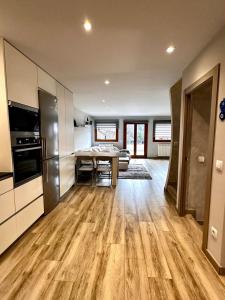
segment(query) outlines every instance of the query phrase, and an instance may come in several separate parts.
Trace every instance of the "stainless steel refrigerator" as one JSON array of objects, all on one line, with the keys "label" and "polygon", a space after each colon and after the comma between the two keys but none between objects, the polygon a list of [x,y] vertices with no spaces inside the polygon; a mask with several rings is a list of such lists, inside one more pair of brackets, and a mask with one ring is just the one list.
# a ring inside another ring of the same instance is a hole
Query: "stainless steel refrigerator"
[{"label": "stainless steel refrigerator", "polygon": [[40,126],[41,130],[42,152],[43,183],[44,205],[44,210],[46,214],[52,210],[58,203],[60,198],[60,194],[59,190],[60,186],[59,179],[59,153],[58,130],[58,113],[57,98],[45,91],[39,89],[38,93],[40,112]]}]

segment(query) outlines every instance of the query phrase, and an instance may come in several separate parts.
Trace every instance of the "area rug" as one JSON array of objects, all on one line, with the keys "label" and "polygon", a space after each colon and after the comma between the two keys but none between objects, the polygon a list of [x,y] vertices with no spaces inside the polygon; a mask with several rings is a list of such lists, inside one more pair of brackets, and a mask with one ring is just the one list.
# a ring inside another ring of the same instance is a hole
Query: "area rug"
[{"label": "area rug", "polygon": [[151,180],[152,178],[147,170],[144,165],[140,164],[129,164],[128,169],[129,170],[121,170],[120,169],[118,178],[121,179],[140,179]]}]

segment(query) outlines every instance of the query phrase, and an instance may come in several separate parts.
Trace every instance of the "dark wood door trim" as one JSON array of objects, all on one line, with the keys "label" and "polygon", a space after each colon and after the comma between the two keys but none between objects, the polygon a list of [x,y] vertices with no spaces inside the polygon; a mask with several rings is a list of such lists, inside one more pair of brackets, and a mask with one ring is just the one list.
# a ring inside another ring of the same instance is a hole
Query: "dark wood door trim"
[{"label": "dark wood door trim", "polygon": [[[147,158],[148,144],[148,121],[146,120],[134,120],[136,121],[130,120],[126,121],[125,119],[124,124],[124,132],[123,145],[125,149],[127,146],[127,124],[133,124],[134,126],[134,155],[131,157],[138,158]],[[145,128],[144,129],[144,137],[145,141],[144,146],[144,155],[136,155],[137,149],[137,142],[136,144],[137,138],[137,124],[144,124]]]},{"label": "dark wood door trim", "polygon": [[190,121],[190,114],[188,111],[189,107],[189,103],[191,94],[194,90],[208,82],[206,81],[212,80],[212,92],[210,124],[209,135],[209,143],[207,155],[208,165],[207,171],[207,175],[205,199],[205,212],[204,223],[203,236],[202,249],[206,254],[208,241],[209,223],[210,204],[211,198],[211,184],[212,180],[213,158],[214,151],[215,131],[216,121],[217,105],[218,95],[219,77],[220,65],[218,64],[209,72],[186,89],[185,88],[183,96],[184,98],[184,126],[183,147],[182,151],[181,172],[181,182],[179,191],[178,202],[178,212],[182,217],[185,213],[185,204],[186,182],[186,165],[185,158],[187,151],[187,144],[189,136],[188,129],[188,125]]}]

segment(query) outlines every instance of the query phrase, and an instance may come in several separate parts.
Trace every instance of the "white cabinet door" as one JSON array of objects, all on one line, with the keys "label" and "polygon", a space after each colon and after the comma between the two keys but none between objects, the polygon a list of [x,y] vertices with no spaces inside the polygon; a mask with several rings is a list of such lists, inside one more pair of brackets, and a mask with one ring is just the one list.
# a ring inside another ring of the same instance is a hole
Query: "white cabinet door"
[{"label": "white cabinet door", "polygon": [[38,73],[38,87],[39,87],[44,90],[55,96],[56,96],[56,80],[53,78],[47,73],[41,69],[42,68],[37,67]]},{"label": "white cabinet door", "polygon": [[16,216],[14,216],[1,225],[0,226],[0,254],[4,252],[18,237],[17,225],[16,220]]},{"label": "white cabinet door", "polygon": [[68,174],[68,181],[67,179],[68,189],[69,189],[74,185],[75,181],[75,155],[70,155],[68,158],[67,166]]},{"label": "white cabinet door", "polygon": [[44,212],[44,208],[43,197],[40,197],[22,210],[16,215],[18,236],[19,235],[20,235],[28,229]]},{"label": "white cabinet door", "polygon": [[75,181],[75,160],[74,155],[72,155],[60,159],[60,197],[61,197],[74,185]]},{"label": "white cabinet door", "polygon": [[36,178],[31,181],[20,186],[15,189],[15,203],[16,211],[18,211],[37,198],[43,194],[43,187],[42,180],[42,176]]},{"label": "white cabinet door", "polygon": [[15,207],[14,196],[14,192],[13,190],[1,195],[0,196],[0,223],[4,222],[7,219],[15,213]]},{"label": "white cabinet door", "polygon": [[57,83],[57,90],[58,108],[58,112],[59,130],[59,156],[62,157],[66,156],[67,152],[67,148],[66,141],[67,141],[66,136],[66,114],[65,95],[65,89],[61,84]]},{"label": "white cabinet door", "polygon": [[7,84],[8,100],[9,100],[24,104],[29,106],[38,108],[37,80],[37,66],[17,50],[5,41],[5,49],[6,71]]},{"label": "white cabinet door", "polygon": [[13,178],[11,177],[0,181],[0,195],[5,193],[13,189]]},{"label": "white cabinet door", "polygon": [[67,142],[66,140],[67,150],[67,154],[69,155],[74,152],[74,113],[73,96],[73,92],[72,94],[69,90],[65,89],[65,93],[66,111],[66,134]]}]

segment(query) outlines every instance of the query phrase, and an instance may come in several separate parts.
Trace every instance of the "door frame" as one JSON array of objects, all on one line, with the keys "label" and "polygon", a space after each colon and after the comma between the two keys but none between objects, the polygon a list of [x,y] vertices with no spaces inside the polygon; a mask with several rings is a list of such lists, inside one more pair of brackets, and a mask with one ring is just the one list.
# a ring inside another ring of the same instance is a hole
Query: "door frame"
[{"label": "door frame", "polygon": [[210,117],[209,140],[209,144],[207,152],[207,157],[208,163],[206,184],[205,203],[204,223],[203,228],[203,233],[202,250],[206,253],[207,246],[208,242],[209,222],[209,218],[211,197],[211,188],[213,165],[214,146],[215,138],[215,131],[216,123],[217,107],[218,91],[219,81],[220,63],[211,70],[206,74],[187,88],[184,91],[183,97],[184,101],[184,121],[183,142],[181,166],[181,177],[178,200],[178,212],[180,216],[184,216],[186,214],[185,207],[186,202],[185,195],[186,197],[187,175],[187,170],[186,157],[188,150],[188,142],[190,138],[190,130],[187,130],[190,128],[191,116],[190,111],[191,107],[191,103],[190,99],[192,92],[212,79],[212,87],[211,110]]},{"label": "door frame", "polygon": [[[134,124],[134,155],[131,156],[134,158],[147,158],[148,144],[148,120],[124,120],[124,132],[123,145],[125,150],[127,146],[127,124]],[[137,142],[136,144],[137,136],[137,124],[144,124],[145,126],[144,133],[145,137],[144,146],[144,155],[136,155],[136,150]]]}]

